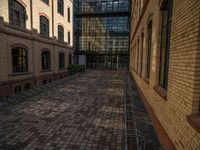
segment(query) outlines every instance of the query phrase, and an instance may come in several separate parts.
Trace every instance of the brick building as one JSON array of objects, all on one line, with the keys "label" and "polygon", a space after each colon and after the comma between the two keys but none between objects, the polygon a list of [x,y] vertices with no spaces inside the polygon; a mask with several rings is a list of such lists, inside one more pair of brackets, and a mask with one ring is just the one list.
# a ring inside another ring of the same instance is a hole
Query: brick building
[{"label": "brick building", "polygon": [[66,75],[68,64],[72,62],[73,50],[73,1],[71,0],[1,0],[0,3],[0,95],[5,95],[18,92],[29,89],[33,86],[50,82],[55,79],[61,78]]},{"label": "brick building", "polygon": [[130,43],[131,41],[130,52],[130,70],[146,106],[153,121],[160,140],[165,149],[196,150],[200,149],[200,68],[200,40],[199,36],[200,30],[200,0],[133,0],[132,2]]}]

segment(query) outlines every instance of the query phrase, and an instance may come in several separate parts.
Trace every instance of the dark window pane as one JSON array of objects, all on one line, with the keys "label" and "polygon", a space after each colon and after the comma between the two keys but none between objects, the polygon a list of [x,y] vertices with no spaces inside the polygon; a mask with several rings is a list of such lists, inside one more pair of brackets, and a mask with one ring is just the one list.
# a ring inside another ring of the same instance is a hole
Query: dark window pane
[{"label": "dark window pane", "polygon": [[70,22],[71,18],[70,20],[71,16],[70,18],[71,15],[70,8],[68,8],[68,22]]},{"label": "dark window pane", "polygon": [[58,6],[57,10],[58,8],[58,13],[61,13],[59,14],[64,15],[64,4],[63,0],[57,0],[57,8]]},{"label": "dark window pane", "polygon": [[63,27],[59,25],[58,28],[58,40],[64,42],[64,28]]},{"label": "dark window pane", "polygon": [[147,47],[147,59],[146,74],[146,78],[149,79],[150,78],[150,74],[151,62],[151,56],[152,42],[152,21],[150,21],[148,25],[148,32]]},{"label": "dark window pane", "polygon": [[29,90],[31,87],[30,83],[26,83],[28,84],[25,84],[25,90]]},{"label": "dark window pane", "polygon": [[26,50],[23,48],[17,47],[19,48],[16,48],[12,49],[12,60],[13,72],[27,72],[28,70],[28,59],[27,50]]},{"label": "dark window pane", "polygon": [[141,46],[140,59],[140,74],[142,74],[143,66],[143,54],[144,40],[144,34],[142,32],[141,39]]},{"label": "dark window pane", "polygon": [[70,32],[68,32],[68,43],[69,45],[71,41],[70,38]]},{"label": "dark window pane", "polygon": [[59,56],[59,67],[60,69],[64,69],[65,67],[65,54],[64,53],[60,53]]},{"label": "dark window pane", "polygon": [[15,94],[22,92],[21,91],[21,86],[16,86],[15,89]]},{"label": "dark window pane", "polygon": [[14,0],[9,0],[9,22],[10,24],[20,28],[26,28],[26,11],[24,7],[18,2]]},{"label": "dark window pane", "polygon": [[47,4],[49,4],[49,0],[41,0]]},{"label": "dark window pane", "polygon": [[50,52],[46,51],[43,51],[42,54],[42,70],[50,70]]},{"label": "dark window pane", "polygon": [[40,16],[40,34],[47,37],[49,36],[49,21],[46,17],[42,16]]},{"label": "dark window pane", "polygon": [[168,0],[166,4],[166,5],[162,11],[162,22],[161,35],[160,52],[160,60],[159,77],[159,85],[166,89],[167,89],[168,81],[168,75],[169,61],[170,45],[171,27],[171,22],[172,10],[173,0]]},{"label": "dark window pane", "polygon": [[138,38],[137,51],[137,72],[139,72],[139,62],[140,56],[139,58],[140,54],[140,46],[139,48],[140,42]]},{"label": "dark window pane", "polygon": [[72,54],[69,54],[69,65],[73,64],[72,63]]}]

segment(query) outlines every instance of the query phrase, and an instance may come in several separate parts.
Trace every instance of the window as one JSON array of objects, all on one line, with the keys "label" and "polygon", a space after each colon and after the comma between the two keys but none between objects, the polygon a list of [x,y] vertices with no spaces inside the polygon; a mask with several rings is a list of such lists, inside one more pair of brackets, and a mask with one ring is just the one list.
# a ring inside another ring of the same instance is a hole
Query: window
[{"label": "window", "polygon": [[69,54],[69,65],[73,64],[72,63],[72,54]]},{"label": "window", "polygon": [[64,42],[64,29],[60,24],[58,27],[58,40]]},{"label": "window", "polygon": [[140,52],[140,48],[139,50],[140,46],[139,48],[140,41],[139,43],[139,39],[138,37],[137,48],[137,71],[139,74],[139,62],[140,56],[139,58]]},{"label": "window", "polygon": [[25,90],[25,91],[29,90],[31,87],[30,83],[25,84],[25,88],[24,86]]},{"label": "window", "polygon": [[46,17],[42,16],[40,16],[40,34],[47,37],[49,36],[49,21]]},{"label": "window", "polygon": [[14,26],[21,28],[26,28],[26,11],[24,7],[18,2],[14,0],[9,0],[9,23]]},{"label": "window", "polygon": [[61,13],[59,14],[64,15],[64,4],[63,0],[57,0],[57,7],[58,13]]},{"label": "window", "polygon": [[15,94],[17,94],[21,92],[21,86],[16,86],[14,90],[15,90]]},{"label": "window", "polygon": [[105,12],[106,10],[106,3],[108,2],[104,1],[106,2],[101,2],[101,6],[102,12]]},{"label": "window", "polygon": [[70,46],[70,40],[71,42],[70,37],[70,32],[68,32],[68,43]]},{"label": "window", "polygon": [[43,85],[46,85],[47,83],[47,79],[44,79],[43,81]]},{"label": "window", "polygon": [[144,40],[144,33],[142,33],[141,38],[141,44],[140,57],[140,73],[142,76],[143,64],[143,54]]},{"label": "window", "polygon": [[49,5],[49,0],[42,0],[43,2]]},{"label": "window", "polygon": [[65,54],[64,53],[60,53],[59,56],[59,67],[60,69],[64,69],[65,67]]},{"label": "window", "polygon": [[68,21],[69,23],[71,19],[70,15],[71,16],[70,8],[68,8]]},{"label": "window", "polygon": [[12,61],[13,71],[14,73],[19,72],[27,72],[28,70],[28,59],[27,50],[23,49],[25,48],[18,47],[13,49],[12,50]]},{"label": "window", "polygon": [[146,73],[146,78],[149,79],[150,78],[150,74],[151,62],[151,56],[152,42],[152,21],[150,21],[148,25],[148,30],[147,37],[148,35],[147,42],[147,58]]},{"label": "window", "polygon": [[119,4],[120,3],[116,0],[114,1],[113,2],[113,11],[118,11]]},{"label": "window", "polygon": [[50,70],[50,52],[46,51],[43,51],[42,54],[42,70]]},{"label": "window", "polygon": [[160,60],[159,77],[159,85],[163,87],[165,89],[167,89],[168,81],[168,74],[169,62],[170,44],[171,27],[172,17],[172,4],[173,0],[167,0],[166,7],[165,5],[162,11],[162,22],[161,35],[160,52]]}]

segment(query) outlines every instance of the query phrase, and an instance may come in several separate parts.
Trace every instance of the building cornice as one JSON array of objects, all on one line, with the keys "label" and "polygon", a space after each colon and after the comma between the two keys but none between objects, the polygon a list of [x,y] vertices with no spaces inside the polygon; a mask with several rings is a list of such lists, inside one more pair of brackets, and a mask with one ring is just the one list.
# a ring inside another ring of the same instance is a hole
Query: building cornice
[{"label": "building cornice", "polygon": [[23,29],[18,28],[3,22],[2,24],[2,20],[3,20],[0,16],[0,32],[3,33],[7,34],[8,35],[19,37],[25,39],[32,40],[45,43],[48,44],[61,47],[66,48],[70,50],[73,50],[73,47],[69,46],[66,42],[62,42],[62,43],[57,40],[56,37],[45,37],[39,34],[37,30],[35,29],[34,28],[31,32],[31,30]]}]

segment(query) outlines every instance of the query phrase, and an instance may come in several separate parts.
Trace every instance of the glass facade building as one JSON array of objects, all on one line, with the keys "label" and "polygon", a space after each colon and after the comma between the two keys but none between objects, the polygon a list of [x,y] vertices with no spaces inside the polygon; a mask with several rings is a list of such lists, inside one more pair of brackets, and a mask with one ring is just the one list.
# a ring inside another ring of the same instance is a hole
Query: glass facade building
[{"label": "glass facade building", "polygon": [[108,1],[102,0],[74,0],[74,20],[75,24],[74,31],[75,59],[76,63],[85,65],[89,68],[101,68],[116,69],[121,68],[127,66],[129,58],[128,56],[129,50],[129,0],[106,0]]}]

